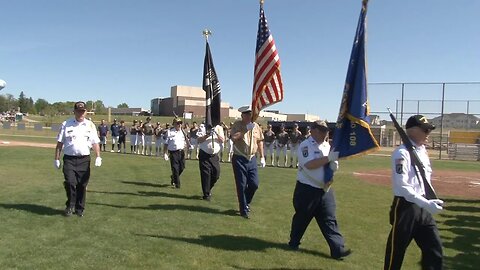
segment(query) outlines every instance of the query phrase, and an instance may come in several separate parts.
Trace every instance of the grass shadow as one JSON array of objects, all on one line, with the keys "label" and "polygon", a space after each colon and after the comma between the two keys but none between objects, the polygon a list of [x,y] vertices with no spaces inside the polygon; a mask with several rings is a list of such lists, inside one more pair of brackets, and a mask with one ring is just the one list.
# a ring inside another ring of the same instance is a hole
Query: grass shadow
[{"label": "grass shadow", "polygon": [[278,243],[267,241],[261,239],[245,236],[223,235],[202,235],[198,238],[176,237],[158,235],[142,234],[134,234],[137,236],[158,238],[189,243],[222,250],[231,251],[248,251],[263,252],[270,248],[274,248],[287,251],[297,252],[305,253],[326,258],[330,258],[330,256],[324,253],[316,251],[303,249],[297,251],[293,251],[287,244]]},{"label": "grass shadow", "polygon": [[445,269],[478,269],[478,265],[480,264],[480,251],[478,248],[478,244],[480,241],[480,216],[477,215],[480,211],[480,205],[478,200],[470,200],[457,199],[453,200],[448,200],[448,202],[454,202],[460,205],[449,206],[445,207],[448,211],[461,212],[465,214],[453,214],[455,215],[444,214],[440,215],[445,219],[441,224],[440,230],[449,232],[453,237],[443,240],[443,245],[444,247],[455,251],[455,255],[449,257],[445,255],[444,262]]},{"label": "grass shadow", "polygon": [[155,204],[144,206],[128,206],[108,204],[92,202],[88,204],[96,205],[105,206],[116,208],[125,209],[151,210],[160,210],[173,211],[177,210],[184,211],[197,212],[211,214],[216,214],[230,216],[238,216],[237,212],[233,210],[227,210],[223,211],[212,208],[200,206],[187,205],[171,204]]},{"label": "grass shadow", "polygon": [[168,184],[159,184],[144,182],[125,181],[121,181],[121,183],[132,185],[140,186],[153,187],[158,187],[162,188],[165,187],[169,187],[172,185]]},{"label": "grass shadow", "polygon": [[137,193],[131,192],[106,191],[105,191],[88,190],[89,193],[112,194],[110,195],[122,195],[143,196],[150,196],[154,197],[154,196],[170,198],[181,199],[198,200],[202,199],[202,196],[198,195],[191,195],[191,196],[180,194],[152,191],[137,191]]},{"label": "grass shadow", "polygon": [[62,215],[64,210],[60,210],[52,208],[46,206],[31,204],[0,204],[0,207],[7,209],[11,209],[20,210],[40,215],[52,216],[57,215]]}]

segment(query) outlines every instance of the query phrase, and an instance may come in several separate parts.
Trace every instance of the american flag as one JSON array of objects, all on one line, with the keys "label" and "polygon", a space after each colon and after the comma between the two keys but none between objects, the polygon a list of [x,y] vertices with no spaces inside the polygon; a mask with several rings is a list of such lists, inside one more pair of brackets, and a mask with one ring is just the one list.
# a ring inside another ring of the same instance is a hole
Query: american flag
[{"label": "american flag", "polygon": [[280,61],[273,37],[270,32],[264,12],[262,3],[261,3],[257,38],[253,88],[252,99],[252,117],[254,121],[258,117],[260,110],[270,105],[274,104],[283,100],[283,86],[280,69]]}]

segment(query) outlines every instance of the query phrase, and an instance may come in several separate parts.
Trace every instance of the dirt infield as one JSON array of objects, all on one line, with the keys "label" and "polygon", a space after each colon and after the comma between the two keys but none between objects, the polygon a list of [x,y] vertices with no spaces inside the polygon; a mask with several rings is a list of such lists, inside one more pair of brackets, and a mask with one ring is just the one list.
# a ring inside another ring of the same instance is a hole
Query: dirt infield
[{"label": "dirt infield", "polygon": [[[472,199],[476,199],[480,198],[480,172],[445,171],[435,170],[433,175],[432,182],[437,194],[440,198],[444,196],[452,196]],[[353,174],[356,178],[369,183],[387,186],[391,186],[391,174],[390,170],[373,170],[366,172],[354,172]]]},{"label": "dirt infield", "polygon": [[31,142],[12,141],[0,141],[0,147],[3,146],[27,146],[34,147],[51,148],[55,148],[56,146],[56,144],[37,143]]}]

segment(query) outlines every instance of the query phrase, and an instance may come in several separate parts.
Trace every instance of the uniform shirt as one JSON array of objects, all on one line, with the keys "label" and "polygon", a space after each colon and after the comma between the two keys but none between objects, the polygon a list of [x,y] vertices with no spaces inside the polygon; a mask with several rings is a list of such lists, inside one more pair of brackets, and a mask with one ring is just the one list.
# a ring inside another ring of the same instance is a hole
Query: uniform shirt
[{"label": "uniform shirt", "polygon": [[264,141],[266,144],[270,144],[274,141],[276,137],[275,133],[271,130],[268,130],[264,132]]},{"label": "uniform shirt", "polygon": [[292,131],[290,134],[290,140],[292,144],[296,144],[300,142],[302,137],[302,133],[298,130],[296,131]]},{"label": "uniform shirt", "polygon": [[[233,125],[231,129],[231,136],[238,132],[242,132],[244,134],[242,140],[233,140],[234,148],[234,154],[243,156],[250,159],[256,154],[258,146],[258,141],[262,141],[264,138],[263,133],[260,127],[257,123],[254,123],[254,127],[252,131],[247,131],[246,123],[245,125],[240,119],[240,121],[236,121]],[[251,139],[253,134],[253,140]]]},{"label": "uniform shirt", "polygon": [[137,134],[137,130],[136,126],[131,126],[130,130],[130,134],[132,135],[136,135]]},{"label": "uniform shirt", "polygon": [[[392,154],[392,186],[394,195],[403,197],[410,202],[414,202],[414,197],[422,196],[425,195],[425,191],[423,181],[416,176],[414,167],[411,162],[410,154],[403,144],[396,148]],[[432,170],[429,158],[425,146],[416,146],[415,152],[416,152],[420,160],[424,164],[427,182],[431,183],[431,176]],[[414,146],[416,145],[412,142]]]},{"label": "uniform shirt", "polygon": [[166,139],[167,149],[170,151],[175,151],[184,149],[186,145],[186,141],[187,139],[182,129],[178,130],[174,129],[176,128],[172,128],[167,131],[166,135]]},{"label": "uniform shirt", "polygon": [[94,124],[90,121],[86,119],[81,122],[79,122],[74,118],[67,120],[63,122],[59,132],[57,136],[57,142],[63,143],[63,151],[65,155],[74,156],[83,156],[90,155],[90,149],[93,144],[98,144],[100,141]]},{"label": "uniform shirt", "polygon": [[162,127],[160,126],[158,126],[154,128],[154,134],[157,139],[163,138],[162,137]]},{"label": "uniform shirt", "polygon": [[120,126],[117,124],[112,124],[110,130],[111,128],[111,135],[115,137],[120,135],[119,132]]},{"label": "uniform shirt", "polygon": [[198,138],[197,133],[199,129],[196,127],[192,127],[189,132],[190,132],[190,138],[195,139],[197,139]]},{"label": "uniform shirt", "polygon": [[288,133],[285,131],[281,132],[277,135],[277,143],[279,147],[283,147],[284,146],[288,143],[289,137]]},{"label": "uniform shirt", "polygon": [[127,130],[125,126],[119,126],[119,137],[125,138],[127,134]]},{"label": "uniform shirt", "polygon": [[314,137],[309,137],[300,144],[298,151],[298,163],[299,165],[297,175],[297,180],[302,183],[309,185],[316,188],[324,188],[324,166],[314,169],[310,170],[305,168],[305,164],[309,161],[327,156],[330,151],[330,144],[326,142],[319,144],[312,138]]},{"label": "uniform shirt", "polygon": [[98,128],[99,132],[99,136],[105,137],[106,135],[107,137],[108,129],[107,125],[103,124],[105,125],[99,125]]},{"label": "uniform shirt", "polygon": [[220,138],[224,139],[223,135],[224,133],[223,129],[221,126],[217,125],[215,128],[213,135],[213,143],[212,140],[212,135],[209,135],[204,142],[200,143],[199,148],[203,151],[209,154],[217,154],[220,150],[221,144],[218,140],[218,138]]},{"label": "uniform shirt", "polygon": [[143,125],[143,130],[146,136],[147,135],[153,135],[153,125],[150,123],[148,122]]}]

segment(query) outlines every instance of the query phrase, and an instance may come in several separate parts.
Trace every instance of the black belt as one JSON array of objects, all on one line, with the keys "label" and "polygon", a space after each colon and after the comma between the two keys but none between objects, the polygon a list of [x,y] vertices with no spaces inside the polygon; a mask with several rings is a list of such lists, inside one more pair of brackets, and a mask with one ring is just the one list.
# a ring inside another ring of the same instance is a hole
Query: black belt
[{"label": "black belt", "polygon": [[73,156],[70,155],[64,155],[64,158],[71,159],[79,159],[89,157],[91,156],[89,155]]}]

